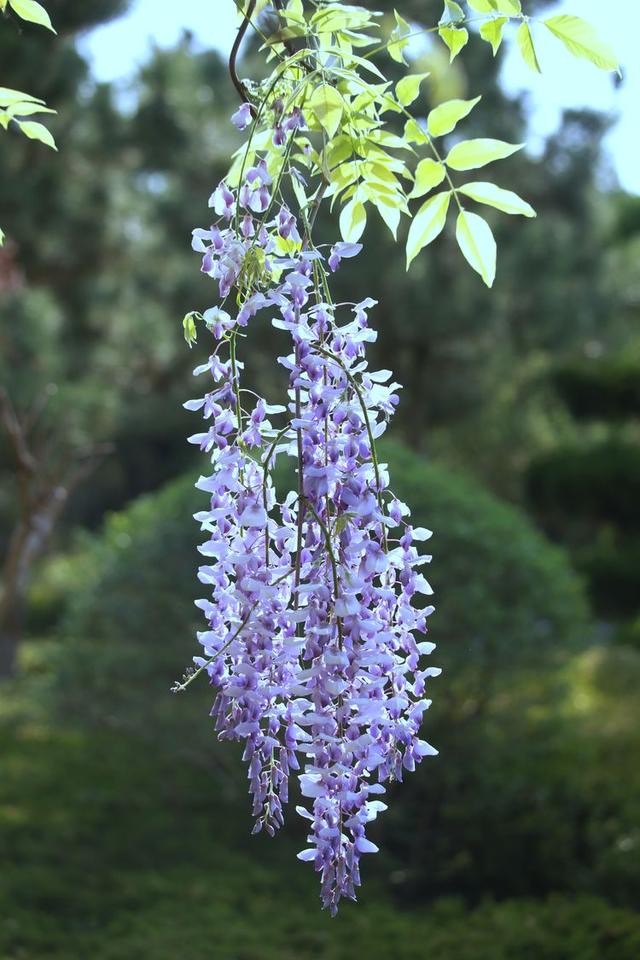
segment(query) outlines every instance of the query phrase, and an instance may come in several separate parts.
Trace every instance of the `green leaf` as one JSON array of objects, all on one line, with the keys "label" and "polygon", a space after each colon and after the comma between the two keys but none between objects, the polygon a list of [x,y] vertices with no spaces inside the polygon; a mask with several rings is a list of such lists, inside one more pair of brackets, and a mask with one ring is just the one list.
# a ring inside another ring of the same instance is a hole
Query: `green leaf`
[{"label": "green leaf", "polygon": [[517,42],[524,62],[534,71],[540,73],[542,72],[540,66],[535,48],[531,31],[528,22],[523,22],[519,28],[516,35]]},{"label": "green leaf", "polygon": [[438,32],[441,38],[448,48],[450,52],[450,63],[452,62],[468,42],[469,38],[468,30],[444,26],[439,28]]},{"label": "green leaf", "polygon": [[336,89],[329,84],[323,83],[315,89],[309,101],[308,106],[315,115],[318,121],[331,139],[338,130],[344,111],[345,105],[344,101]]},{"label": "green leaf", "polygon": [[423,196],[445,179],[446,172],[443,164],[429,158],[420,161],[416,169],[415,181],[415,185],[410,197],[412,199]]},{"label": "green leaf", "polygon": [[396,85],[396,96],[398,100],[403,106],[407,106],[411,104],[417,99],[422,81],[431,75],[428,73],[409,75],[400,80]]},{"label": "green leaf", "polygon": [[460,5],[454,0],[444,0],[445,4],[443,15],[440,21],[440,24],[447,24],[465,19],[464,11]]},{"label": "green leaf", "polygon": [[544,24],[565,46],[575,57],[586,59],[601,69],[613,71],[619,69],[619,61],[609,44],[601,40],[593,26],[588,22],[579,17],[567,15],[560,15],[545,20]]},{"label": "green leaf", "polygon": [[450,168],[461,171],[476,169],[490,163],[510,156],[522,148],[525,144],[511,144],[501,140],[486,138],[480,138],[460,142],[453,147],[445,161]]},{"label": "green leaf", "polygon": [[33,121],[18,121],[21,131],[30,139],[37,140],[50,147],[57,151],[57,147],[53,137],[49,130],[41,123]]},{"label": "green leaf", "polygon": [[468,196],[477,202],[485,204],[511,215],[520,215],[531,218],[536,216],[535,210],[514,192],[503,189],[490,182],[474,181],[457,188],[460,192]]},{"label": "green leaf", "polygon": [[4,242],[5,236],[5,235],[2,229],[0,227],[0,246],[2,246]]},{"label": "green leaf", "polygon": [[407,46],[409,42],[407,36],[411,33],[411,29],[408,23],[394,9],[394,14],[397,26],[391,34],[390,41],[387,46],[388,51],[393,60],[402,64],[406,64],[406,60],[404,54],[404,50]]},{"label": "green leaf", "polygon": [[444,228],[451,198],[451,191],[444,191],[429,199],[420,209],[414,218],[409,231],[406,250],[408,270],[412,262],[422,249],[436,239]]},{"label": "green leaf", "polygon": [[507,14],[509,16],[517,16],[521,14],[522,10],[520,0],[468,0],[470,8],[482,13],[488,13],[495,12]]},{"label": "green leaf", "polygon": [[361,237],[365,229],[367,218],[366,209],[364,205],[357,197],[353,197],[346,205],[343,209],[340,216],[340,227],[342,238],[345,242],[357,242]]},{"label": "green leaf", "polygon": [[460,120],[468,115],[482,98],[479,96],[472,100],[454,99],[441,104],[432,110],[428,116],[428,131],[434,137],[443,136],[453,131]]},{"label": "green leaf", "polygon": [[466,259],[475,271],[479,273],[488,287],[492,287],[496,272],[497,250],[494,236],[487,222],[481,216],[462,210],[458,217],[456,231],[456,238],[461,251]]},{"label": "green leaf", "polygon": [[424,145],[429,143],[429,138],[426,133],[417,121],[413,117],[406,122],[404,130],[404,139],[409,144],[417,144]]},{"label": "green leaf", "polygon": [[57,112],[41,104],[32,102],[20,102],[13,104],[6,109],[11,117],[19,117],[28,116],[40,113],[54,114]]},{"label": "green leaf", "polygon": [[508,20],[506,17],[499,17],[483,23],[480,27],[480,35],[487,43],[491,44],[494,57],[496,55],[501,45],[503,37],[504,27]]},{"label": "green leaf", "polygon": [[18,102],[30,102],[43,104],[43,101],[24,92],[4,87],[0,87],[0,107],[7,107]]},{"label": "green leaf", "polygon": [[396,240],[398,228],[400,222],[401,214],[399,207],[393,202],[388,202],[380,197],[374,197],[373,202],[383,220]]},{"label": "green leaf", "polygon": [[45,8],[34,0],[9,0],[9,4],[15,13],[24,20],[38,24],[43,26],[55,33],[49,16]]},{"label": "green leaf", "polygon": [[468,0],[469,7],[474,10],[481,13],[489,13],[493,12],[494,8],[490,0]]},{"label": "green leaf", "polygon": [[197,340],[197,330],[195,320],[201,316],[196,312],[190,312],[183,318],[183,328],[184,338],[190,349]]}]

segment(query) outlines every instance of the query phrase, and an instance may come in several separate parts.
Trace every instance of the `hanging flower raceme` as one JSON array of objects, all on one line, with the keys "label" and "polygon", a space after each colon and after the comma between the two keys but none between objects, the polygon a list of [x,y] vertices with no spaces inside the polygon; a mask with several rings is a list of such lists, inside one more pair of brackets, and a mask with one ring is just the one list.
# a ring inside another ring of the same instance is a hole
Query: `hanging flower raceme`
[{"label": "hanging flower raceme", "polygon": [[[365,347],[377,338],[367,319],[375,300],[335,307],[329,300],[328,276],[361,250],[360,244],[337,242],[326,252],[312,247],[308,219],[302,223],[274,193],[274,179],[264,160],[257,160],[234,189],[222,181],[210,198],[217,221],[208,229],[194,230],[193,246],[202,256],[202,271],[216,281],[222,303],[202,315],[216,345],[208,362],[194,372],[206,378],[205,396],[184,406],[203,413],[206,428],[189,439],[211,457],[212,472],[197,483],[210,497],[210,507],[195,516],[207,538],[199,549],[205,560],[198,575],[208,594],[199,602],[207,627],[197,635],[203,651],[180,689],[204,671],[217,691],[212,712],[220,739],[243,740],[256,830],[264,828],[272,835],[282,824],[291,771],[297,775],[304,804],[295,808],[309,822],[308,847],[298,855],[320,872],[322,903],[335,913],[341,897],[355,898],[361,855],[378,849],[367,837],[367,826],[387,806],[381,799],[388,780],[399,780],[424,757],[436,752],[418,733],[427,707],[426,683],[440,671],[421,662],[434,645],[421,639],[432,607],[414,603],[432,591],[419,568],[431,558],[419,555],[415,544],[430,537],[429,531],[410,527],[408,508],[391,494],[387,470],[374,449],[397,405],[399,385],[391,381],[391,371],[369,371]],[[271,405],[242,386],[243,366],[237,355],[238,338],[259,310],[290,337],[290,353],[278,359],[289,375],[289,389],[282,405]],[[297,479],[288,493],[278,496],[274,482],[274,467],[283,457],[295,465]],[[286,119],[276,110],[274,139],[284,142],[305,124],[301,113]],[[233,118],[240,128],[250,121],[250,110],[241,108]]]}]

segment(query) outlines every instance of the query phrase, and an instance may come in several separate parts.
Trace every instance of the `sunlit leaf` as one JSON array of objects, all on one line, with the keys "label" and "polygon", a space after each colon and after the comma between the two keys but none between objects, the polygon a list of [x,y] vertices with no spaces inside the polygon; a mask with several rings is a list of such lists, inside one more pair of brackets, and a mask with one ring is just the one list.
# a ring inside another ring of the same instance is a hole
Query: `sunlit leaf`
[{"label": "sunlit leaf", "polygon": [[426,133],[416,119],[412,118],[406,121],[404,132],[404,139],[409,144],[416,144],[423,145],[429,143],[429,139]]},{"label": "sunlit leaf", "polygon": [[501,140],[486,138],[480,138],[460,142],[453,147],[445,161],[451,169],[462,171],[480,168],[490,163],[510,156],[522,148],[525,144],[511,144]]},{"label": "sunlit leaf", "polygon": [[452,62],[468,42],[469,38],[468,31],[464,28],[458,28],[443,26],[438,29],[439,35],[450,51],[450,62]]},{"label": "sunlit leaf", "polygon": [[528,23],[523,21],[517,32],[516,37],[519,48],[524,61],[530,68],[536,72],[541,73],[541,70],[533,40],[533,37]]},{"label": "sunlit leaf", "polygon": [[480,96],[472,100],[454,99],[441,104],[433,109],[428,116],[428,131],[434,137],[443,136],[453,131],[460,120],[469,114],[481,99]]},{"label": "sunlit leaf", "polygon": [[517,16],[521,14],[522,10],[520,0],[468,0],[469,6],[476,11],[483,13],[490,13],[494,12],[507,14],[509,16]]},{"label": "sunlit leaf", "polygon": [[0,107],[7,107],[18,102],[30,102],[43,104],[43,101],[24,92],[4,87],[0,87]]},{"label": "sunlit leaf", "polygon": [[619,62],[609,44],[601,40],[593,26],[588,22],[576,16],[560,15],[545,20],[544,24],[565,46],[570,53],[579,58],[586,59],[601,69],[611,71],[619,69]]},{"label": "sunlit leaf", "polygon": [[414,218],[409,231],[406,250],[407,258],[407,269],[422,249],[436,239],[443,229],[445,224],[451,198],[451,191],[442,192],[431,198],[422,206]]},{"label": "sunlit leaf", "polygon": [[474,270],[480,274],[488,287],[492,286],[495,279],[497,256],[497,249],[495,239],[489,226],[485,220],[476,214],[464,210],[458,215],[456,230],[456,236],[458,244],[464,256]]},{"label": "sunlit leaf", "polygon": [[443,164],[429,158],[420,161],[416,169],[414,188],[409,198],[417,198],[423,196],[445,179],[446,172]]},{"label": "sunlit leaf", "polygon": [[514,192],[503,189],[490,182],[476,181],[464,185],[458,188],[459,192],[463,193],[477,202],[488,205],[508,214],[529,217],[535,217],[536,213],[534,209]]},{"label": "sunlit leaf", "polygon": [[401,212],[397,204],[393,202],[386,202],[383,198],[378,197],[373,199],[373,202],[385,223],[396,240],[397,238],[397,232],[401,216]]},{"label": "sunlit leaf", "polygon": [[431,74],[427,73],[409,75],[401,79],[396,85],[396,96],[398,100],[403,106],[407,106],[411,104],[418,98],[421,82]]},{"label": "sunlit leaf", "polygon": [[329,137],[333,137],[339,128],[345,106],[345,102],[336,89],[329,84],[323,83],[315,89],[307,105],[315,115],[318,121],[326,131]]},{"label": "sunlit leaf", "polygon": [[24,20],[43,26],[55,33],[54,29],[49,16],[45,8],[34,0],[9,0],[10,7],[16,14]]},{"label": "sunlit leaf", "polygon": [[445,5],[443,15],[439,23],[445,25],[465,19],[464,9],[454,0],[445,0]]},{"label": "sunlit leaf", "polygon": [[48,108],[41,104],[30,101],[28,102],[22,102],[14,103],[6,109],[11,117],[21,117],[44,113],[51,114],[56,114],[55,110]]},{"label": "sunlit leaf", "polygon": [[340,227],[342,238],[345,242],[357,242],[361,237],[365,229],[367,218],[366,209],[363,203],[357,197],[353,197],[346,205],[343,209],[340,216]]},{"label": "sunlit leaf", "polygon": [[399,63],[406,64],[404,51],[409,42],[407,36],[411,33],[411,29],[408,23],[394,9],[394,14],[397,26],[391,34],[390,40],[387,46],[387,49],[392,59]]},{"label": "sunlit leaf", "polygon": [[481,38],[491,45],[495,57],[501,45],[503,37],[504,27],[508,20],[506,17],[498,17],[481,24],[480,29]]},{"label": "sunlit leaf", "polygon": [[57,151],[57,148],[54,138],[48,129],[41,123],[34,121],[24,121],[19,123],[21,131],[30,139],[38,140],[39,141]]}]

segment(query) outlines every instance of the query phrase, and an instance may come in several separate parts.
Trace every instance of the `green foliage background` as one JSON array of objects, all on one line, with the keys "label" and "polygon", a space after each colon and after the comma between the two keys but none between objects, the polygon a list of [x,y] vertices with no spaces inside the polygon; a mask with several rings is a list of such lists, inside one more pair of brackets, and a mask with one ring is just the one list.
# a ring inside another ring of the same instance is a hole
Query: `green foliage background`
[{"label": "green foliage background", "polygon": [[[493,295],[462,267],[449,235],[405,276],[402,255],[373,220],[365,239],[372,253],[350,269],[348,297],[377,296],[375,362],[393,369],[405,387],[393,437],[385,448],[397,492],[412,504],[418,521],[435,530],[433,575],[438,607],[431,629],[445,673],[435,684],[427,734],[442,752],[398,789],[379,828],[383,854],[369,865],[361,903],[332,922],[318,914],[314,876],[294,859],[302,837],[294,823],[276,843],[249,837],[245,785],[237,751],[215,743],[207,717],[212,694],[205,686],[177,699],[167,693],[194,653],[197,529],[188,517],[202,502],[192,483],[200,464],[183,441],[194,425],[179,404],[193,392],[189,373],[205,348],[186,351],[178,322],[187,310],[211,305],[212,291],[188,246],[191,227],[208,222],[206,200],[237,141],[226,120],[235,100],[217,55],[196,53],[187,36],[172,52],[155,51],[129,93],[94,83],[73,42],[77,31],[120,13],[127,4],[111,0],[74,5],[50,1],[61,39],[1,27],[0,60],[11,82],[55,104],[60,115],[50,124],[63,150],[59,159],[17,136],[7,135],[0,158],[0,208],[8,242],[0,253],[0,380],[24,409],[50,391],[42,426],[58,456],[70,456],[95,436],[113,442],[114,451],[71,503],[53,548],[34,578],[20,677],[0,691],[0,956],[8,960],[52,958],[236,960],[347,960],[353,957],[452,960],[634,960],[640,953],[638,834],[640,807],[638,683],[640,679],[637,573],[638,343],[636,329],[640,223],[638,201],[617,191],[600,153],[608,119],[591,113],[568,114],[538,160],[522,156],[504,163],[502,183],[532,200],[540,218],[525,225],[496,220],[503,267]],[[436,56],[428,58],[434,100],[485,90],[482,112],[469,118],[468,132],[520,141],[526,122],[524,105],[506,101],[489,50],[471,43],[465,63],[445,76]],[[247,371],[260,392],[276,393],[279,338],[263,324],[255,326]],[[7,543],[16,496],[9,453],[0,439],[0,545]],[[438,18],[435,4],[415,4],[424,20]]]}]

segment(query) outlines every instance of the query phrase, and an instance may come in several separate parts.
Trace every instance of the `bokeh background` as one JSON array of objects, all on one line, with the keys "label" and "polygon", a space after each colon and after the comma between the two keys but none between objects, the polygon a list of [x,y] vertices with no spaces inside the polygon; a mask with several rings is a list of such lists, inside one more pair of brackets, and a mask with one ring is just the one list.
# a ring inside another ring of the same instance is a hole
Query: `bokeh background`
[{"label": "bokeh background", "polygon": [[[413,504],[417,521],[435,530],[433,576],[438,604],[431,631],[444,669],[428,717],[428,737],[442,751],[396,790],[375,837],[383,852],[365,864],[365,885],[358,906],[346,905],[335,922],[319,912],[314,873],[294,859],[305,830],[293,820],[277,841],[252,837],[240,751],[215,741],[208,716],[212,692],[205,686],[178,698],[168,692],[195,652],[197,531],[190,516],[202,503],[192,484],[204,465],[185,442],[194,421],[180,406],[193,392],[190,371],[207,351],[202,341],[190,353],[180,335],[183,314],[212,305],[214,292],[188,245],[191,228],[208,223],[207,199],[238,139],[226,120],[235,104],[222,52],[234,36],[231,0],[173,3],[49,0],[58,38],[8,19],[0,24],[1,81],[43,97],[60,111],[51,124],[61,148],[58,156],[9,132],[0,142],[0,218],[8,239],[0,254],[0,550],[4,564],[0,624],[0,719],[0,957],[10,960],[358,960],[636,960],[640,954],[640,362],[640,177],[637,162],[637,43],[640,15],[633,0],[616,6],[615,25],[601,3],[574,0],[570,8],[616,30],[629,64],[621,83],[549,52],[543,79],[525,75],[510,52],[495,59],[477,39],[449,71],[440,48],[418,43],[413,52],[420,69],[430,69],[429,100],[484,93],[483,103],[466,123],[469,133],[532,141],[532,150],[501,164],[499,183],[524,195],[540,211],[537,221],[495,220],[501,254],[496,288],[487,293],[446,236],[405,274],[402,254],[377,222],[369,224],[366,254],[339,279],[346,298],[377,297],[375,363],[392,368],[405,387],[396,423],[384,449],[398,493]],[[261,393],[276,393],[277,336],[262,321],[253,328],[247,370]],[[404,0],[403,11],[431,25],[441,12],[431,0]],[[260,76],[257,51],[246,48],[242,73]],[[533,0],[527,7],[541,12],[558,6]],[[336,229],[327,218],[319,226],[328,239]]]}]

